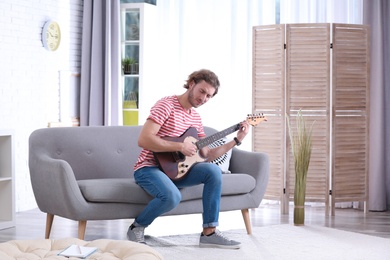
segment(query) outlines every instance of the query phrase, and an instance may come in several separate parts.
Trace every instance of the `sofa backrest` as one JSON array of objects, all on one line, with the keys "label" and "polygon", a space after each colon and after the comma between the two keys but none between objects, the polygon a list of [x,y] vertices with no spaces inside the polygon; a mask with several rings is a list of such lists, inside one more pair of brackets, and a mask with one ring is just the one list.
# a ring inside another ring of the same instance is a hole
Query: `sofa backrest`
[{"label": "sofa backrest", "polygon": [[141,126],[89,126],[85,127],[65,127],[40,129],[33,132],[30,137],[29,152],[30,160],[37,160],[37,164],[41,160],[47,158],[61,159],[67,161],[73,169],[75,176],[77,180],[96,178],[124,178],[133,176],[133,167],[141,150],[137,143],[141,128]]},{"label": "sofa backrest", "polygon": [[215,129],[210,127],[204,126],[204,130],[206,134],[206,136],[209,136],[216,133],[218,131]]},{"label": "sofa backrest", "polygon": [[[138,139],[142,126],[87,126],[85,127],[63,127],[38,129],[31,134],[29,142],[29,160],[34,160],[36,164],[42,159],[47,160],[47,158],[60,159],[68,162],[72,169],[77,180],[101,178],[120,178],[133,177],[133,167],[142,149],[138,146]],[[214,134],[216,130],[209,127],[205,127],[205,131],[207,135]]]}]

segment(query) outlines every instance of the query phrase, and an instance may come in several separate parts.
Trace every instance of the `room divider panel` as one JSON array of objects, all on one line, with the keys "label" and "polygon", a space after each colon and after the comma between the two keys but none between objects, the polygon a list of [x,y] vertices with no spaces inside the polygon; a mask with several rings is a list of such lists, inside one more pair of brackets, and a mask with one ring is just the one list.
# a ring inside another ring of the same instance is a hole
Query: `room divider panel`
[{"label": "room divider panel", "polygon": [[284,24],[253,27],[253,112],[266,114],[269,120],[261,129],[253,128],[253,151],[266,151],[270,157],[270,178],[265,199],[277,200],[281,201],[281,213],[288,213],[289,201],[293,200],[295,180],[294,161],[290,145],[286,121],[287,115],[293,128],[296,115],[300,110],[308,125],[313,124],[313,149],[307,179],[306,202],[325,202],[326,214],[334,214],[335,202],[364,202],[364,208],[366,213],[368,198],[368,156],[369,142],[368,138],[369,122],[369,27],[362,25],[338,24]]}]

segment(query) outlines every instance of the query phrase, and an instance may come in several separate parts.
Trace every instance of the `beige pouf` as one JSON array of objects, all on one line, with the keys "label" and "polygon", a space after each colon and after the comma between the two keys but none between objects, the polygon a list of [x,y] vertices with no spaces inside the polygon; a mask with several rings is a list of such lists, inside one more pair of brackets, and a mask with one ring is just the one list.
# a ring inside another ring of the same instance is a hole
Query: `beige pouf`
[{"label": "beige pouf", "polygon": [[91,241],[86,241],[75,238],[65,238],[61,239],[46,239],[24,240],[13,240],[6,242],[0,244],[0,260],[13,260],[18,259],[22,260],[49,259],[81,259],[79,258],[59,256],[57,254],[72,244],[83,246],[97,247],[99,250],[88,257],[87,259],[111,260],[124,259],[122,260],[137,259],[148,260],[163,259],[162,255],[152,248],[146,245],[129,241],[102,239]]}]

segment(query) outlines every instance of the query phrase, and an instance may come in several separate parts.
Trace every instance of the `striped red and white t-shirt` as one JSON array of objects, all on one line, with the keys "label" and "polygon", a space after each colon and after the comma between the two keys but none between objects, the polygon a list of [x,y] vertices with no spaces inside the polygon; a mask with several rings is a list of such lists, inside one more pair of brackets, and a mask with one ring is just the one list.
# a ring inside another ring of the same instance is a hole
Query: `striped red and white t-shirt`
[{"label": "striped red and white t-shirt", "polygon": [[[161,99],[152,107],[148,119],[152,120],[161,126],[157,135],[161,137],[180,137],[188,128],[193,127],[198,131],[198,138],[206,137],[201,119],[201,118],[197,111],[193,108],[187,111],[183,108],[178,99],[177,96],[169,96]],[[154,157],[153,152],[145,149],[143,149],[140,154],[136,163],[134,166],[134,170],[136,170],[146,166],[157,166],[157,163]]]}]

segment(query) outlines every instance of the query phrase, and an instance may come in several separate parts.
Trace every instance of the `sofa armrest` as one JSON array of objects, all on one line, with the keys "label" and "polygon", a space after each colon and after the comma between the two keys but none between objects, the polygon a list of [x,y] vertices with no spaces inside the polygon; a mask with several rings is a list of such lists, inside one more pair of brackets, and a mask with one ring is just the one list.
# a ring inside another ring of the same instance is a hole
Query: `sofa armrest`
[{"label": "sofa armrest", "polygon": [[232,148],[232,156],[230,162],[229,170],[233,173],[245,173],[251,175],[256,181],[256,185],[254,189],[249,193],[252,195],[256,205],[260,205],[261,201],[263,198],[268,184],[269,176],[269,157],[266,153],[260,152],[253,152],[241,150],[237,148]]},{"label": "sofa armrest", "polygon": [[79,220],[82,215],[83,208],[87,207],[87,203],[82,194],[79,188],[72,169],[70,165],[66,161],[58,159],[51,158],[46,155],[30,154],[29,163],[31,183],[36,201],[40,210],[47,213],[64,217],[75,220]]}]

